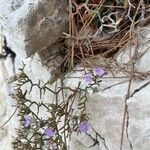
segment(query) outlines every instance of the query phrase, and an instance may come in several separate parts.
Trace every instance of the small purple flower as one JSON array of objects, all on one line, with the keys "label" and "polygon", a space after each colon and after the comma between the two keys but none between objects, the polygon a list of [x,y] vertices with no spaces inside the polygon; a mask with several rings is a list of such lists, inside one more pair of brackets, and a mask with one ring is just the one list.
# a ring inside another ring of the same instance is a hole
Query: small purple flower
[{"label": "small purple flower", "polygon": [[93,69],[93,73],[96,75],[100,76],[100,77],[104,75],[105,74],[105,70],[104,69],[100,67],[97,67]]},{"label": "small purple flower", "polygon": [[87,133],[90,127],[89,123],[86,121],[82,122],[81,122],[78,127],[79,128],[79,132],[82,133]]},{"label": "small purple flower", "polygon": [[89,73],[90,74],[86,74],[84,77],[85,83],[87,84],[91,84],[93,79],[92,75]]},{"label": "small purple flower", "polygon": [[33,121],[32,122],[32,117],[28,115],[26,115],[25,118],[25,122],[24,126],[27,127],[29,127]]},{"label": "small purple flower", "polygon": [[55,134],[54,130],[51,128],[46,128],[45,130],[45,134],[50,138],[54,136]]}]

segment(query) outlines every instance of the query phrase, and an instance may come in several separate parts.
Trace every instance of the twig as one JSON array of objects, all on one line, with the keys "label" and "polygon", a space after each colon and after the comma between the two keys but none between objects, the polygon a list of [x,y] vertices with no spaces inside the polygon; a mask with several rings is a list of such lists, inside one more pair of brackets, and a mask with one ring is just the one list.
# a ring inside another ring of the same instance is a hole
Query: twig
[{"label": "twig", "polygon": [[113,87],[114,86],[122,84],[129,81],[130,80],[127,80],[120,82],[109,86],[101,90],[104,91],[108,89]]},{"label": "twig", "polygon": [[12,118],[15,114],[18,108],[16,108],[13,113],[9,118],[0,128],[3,128]]}]

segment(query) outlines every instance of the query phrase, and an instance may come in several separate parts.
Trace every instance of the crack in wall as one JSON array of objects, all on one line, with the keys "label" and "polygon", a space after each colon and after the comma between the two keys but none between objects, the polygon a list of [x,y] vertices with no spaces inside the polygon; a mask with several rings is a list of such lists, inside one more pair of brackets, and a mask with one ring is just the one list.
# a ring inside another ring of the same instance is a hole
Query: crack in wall
[{"label": "crack in wall", "polygon": [[[129,143],[130,147],[131,150],[133,150],[133,145],[129,137],[129,118],[130,120],[129,115],[128,106],[126,103],[127,111],[127,115],[126,128],[126,133],[127,139]],[[132,97],[137,93],[150,84],[150,81],[147,82],[138,88],[133,91],[129,98]]]},{"label": "crack in wall", "polygon": [[127,115],[126,128],[126,133],[127,139],[129,143],[130,147],[130,150],[133,150],[133,146],[129,137],[129,131],[128,133],[129,129],[128,131],[129,127],[129,117],[128,104],[127,106]]},{"label": "crack in wall", "polygon": [[[102,140],[103,146],[104,146],[106,150],[109,150],[109,148],[107,147],[105,138],[104,138],[98,133],[94,130],[94,131],[96,135],[95,139],[94,137],[91,136],[93,135],[87,134],[93,141],[94,142],[93,145],[92,145],[87,148],[95,147],[93,146],[99,145],[100,147],[100,141],[99,143],[98,137]],[[100,150],[101,150],[101,149],[99,146]]]},{"label": "crack in wall", "polygon": [[94,143],[90,146],[87,148],[95,147],[93,146],[99,145],[99,141],[97,140],[97,136],[96,134],[96,139],[94,138],[89,134],[87,134],[93,141]]},{"label": "crack in wall", "polygon": [[[133,146],[129,138],[128,128],[129,126],[129,116],[128,105],[127,107],[127,119],[126,128],[126,132],[127,138],[129,142],[131,150],[133,150]],[[134,91],[130,96],[131,97],[132,97],[137,93],[150,84],[150,81],[147,82],[135,90]]]},{"label": "crack in wall", "polygon": [[135,90],[134,89],[133,93],[129,96],[132,97],[138,92],[150,84],[150,81],[149,81],[143,85]]}]

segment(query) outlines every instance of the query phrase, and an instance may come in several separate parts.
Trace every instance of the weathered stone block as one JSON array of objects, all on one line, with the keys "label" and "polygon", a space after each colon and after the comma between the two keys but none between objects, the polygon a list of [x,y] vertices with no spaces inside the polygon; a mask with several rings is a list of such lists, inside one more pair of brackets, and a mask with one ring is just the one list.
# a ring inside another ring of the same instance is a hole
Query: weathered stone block
[{"label": "weathered stone block", "polygon": [[[2,14],[2,20],[0,17],[0,25],[2,25],[2,29],[4,36],[5,34],[8,40],[8,44],[12,49],[14,51],[21,57],[25,57],[23,58],[29,57],[35,53],[50,46],[51,45],[57,42],[61,39],[62,33],[62,32],[66,32],[68,28],[68,19],[67,4],[67,0],[56,0],[58,1],[53,0],[49,1],[50,0],[26,0],[28,1],[19,0],[21,1],[15,0],[11,1],[8,1],[6,6],[3,4],[3,7],[0,6],[0,14],[3,10],[5,6],[6,7],[7,5],[9,11],[4,11]],[[0,3],[4,2],[1,0]]]}]

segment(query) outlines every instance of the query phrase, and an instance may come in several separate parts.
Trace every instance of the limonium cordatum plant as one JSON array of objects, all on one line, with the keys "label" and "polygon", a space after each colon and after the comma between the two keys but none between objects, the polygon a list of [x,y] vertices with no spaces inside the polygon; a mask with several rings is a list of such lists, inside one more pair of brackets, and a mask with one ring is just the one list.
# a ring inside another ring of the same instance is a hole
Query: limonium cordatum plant
[{"label": "limonium cordatum plant", "polygon": [[[20,71],[20,73],[17,78],[16,87],[15,93],[11,95],[17,102],[19,110],[18,116],[20,119],[21,127],[17,131],[17,135],[14,139],[12,143],[15,150],[26,149],[31,150],[29,149],[35,150],[39,149],[44,150],[51,149],[64,150],[68,150],[68,141],[74,131],[75,132],[81,134],[88,133],[90,129],[90,125],[88,121],[88,116],[86,112],[87,94],[88,89],[91,84],[99,84],[98,77],[104,76],[105,72],[104,69],[98,67],[91,70],[85,75],[82,84],[86,84],[85,88],[81,88],[81,82],[78,83],[78,86],[73,89],[69,87],[65,87],[63,84],[61,88],[60,87],[54,90],[49,88],[48,82],[42,85],[40,83],[33,83],[31,79],[25,74],[24,69],[25,65]],[[55,98],[54,102],[46,103],[43,101],[38,102],[27,98],[27,94],[28,95],[32,94],[32,91],[35,87],[39,89],[40,94],[39,99],[42,99],[42,96],[47,92],[51,93]],[[69,93],[63,101],[59,101],[59,96],[65,93]],[[22,86],[26,84],[30,84],[30,88],[29,86],[28,89],[22,90]],[[46,112],[49,115],[42,117],[38,115],[42,112]],[[78,105],[77,110],[74,109],[74,104],[76,100]]]}]

